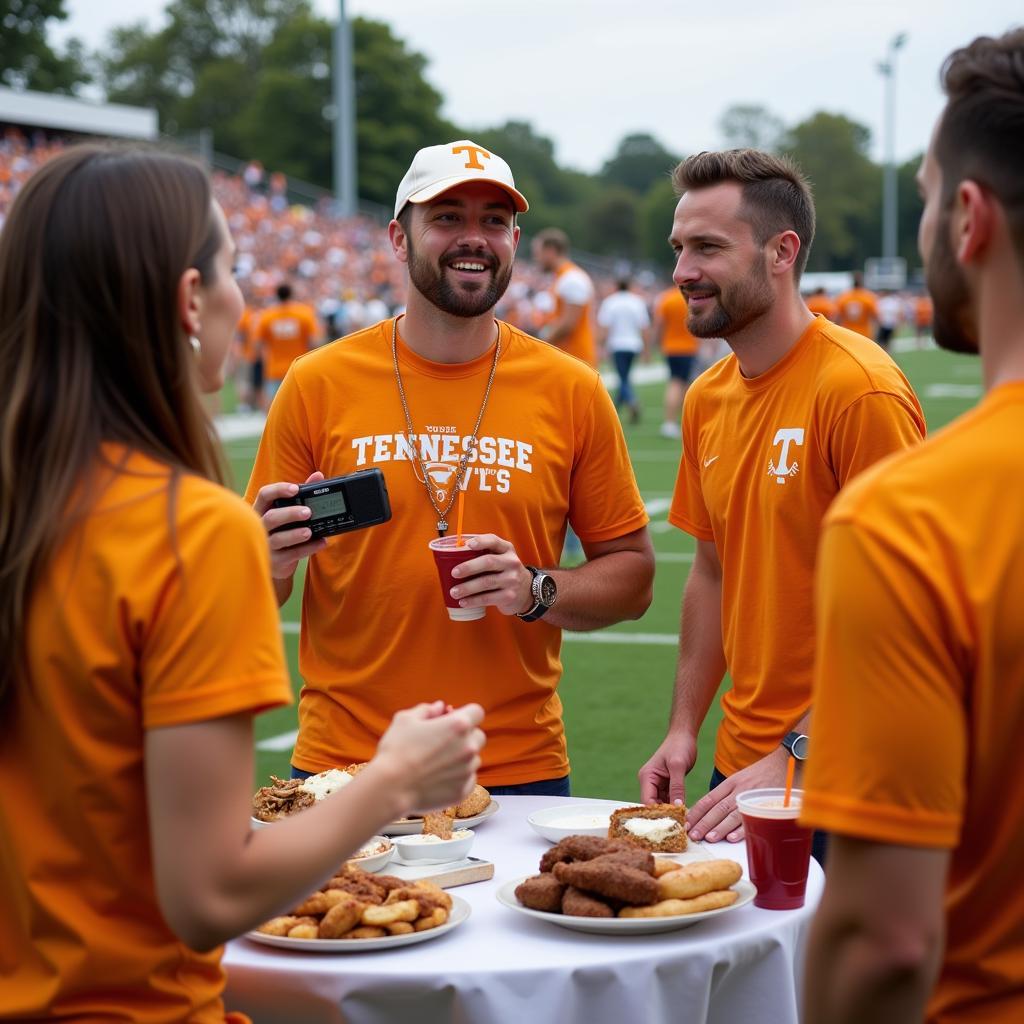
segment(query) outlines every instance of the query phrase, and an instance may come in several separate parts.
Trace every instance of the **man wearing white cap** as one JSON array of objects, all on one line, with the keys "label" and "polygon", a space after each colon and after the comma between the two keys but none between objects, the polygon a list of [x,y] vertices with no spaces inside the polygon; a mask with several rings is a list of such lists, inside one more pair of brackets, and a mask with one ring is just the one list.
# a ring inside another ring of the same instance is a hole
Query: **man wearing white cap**
[{"label": "man wearing white cap", "polygon": [[[653,565],[647,522],[614,408],[594,369],[494,318],[493,309],[508,285],[519,236],[517,216],[529,208],[504,160],[470,140],[420,149],[399,186],[389,234],[396,258],[408,267],[409,294],[406,312],[296,360],[271,410],[247,492],[268,531],[287,524],[296,528],[270,535],[274,581],[281,603],[289,596],[297,563],[308,555],[299,656],[303,681],[293,772],[300,775],[369,759],[395,708],[438,698],[459,706],[467,693],[485,706],[488,738],[479,780],[493,792],[568,793],[568,763],[559,697],[561,629],[590,630],[642,615],[650,603]],[[312,541],[300,507],[272,509],[273,499],[294,493],[297,483],[377,467],[386,478],[394,517],[382,526]],[[446,613],[428,541],[455,531],[460,491],[467,544],[480,555],[456,569],[452,596],[463,610],[485,609],[476,621],[455,621]],[[588,561],[573,570],[556,567],[569,522],[583,540]]]}]

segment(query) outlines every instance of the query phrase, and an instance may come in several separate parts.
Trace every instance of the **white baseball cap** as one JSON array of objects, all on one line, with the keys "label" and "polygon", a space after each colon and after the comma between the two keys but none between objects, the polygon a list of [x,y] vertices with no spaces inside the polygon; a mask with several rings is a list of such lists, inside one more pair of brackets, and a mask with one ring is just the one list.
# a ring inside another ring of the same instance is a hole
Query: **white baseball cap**
[{"label": "white baseball cap", "polygon": [[459,140],[454,142],[423,148],[417,152],[397,191],[394,215],[396,219],[407,202],[420,203],[428,201],[449,190],[466,182],[481,181],[493,184],[507,192],[513,200],[517,211],[524,214],[529,208],[528,200],[516,189],[510,167],[504,160],[470,140]]}]

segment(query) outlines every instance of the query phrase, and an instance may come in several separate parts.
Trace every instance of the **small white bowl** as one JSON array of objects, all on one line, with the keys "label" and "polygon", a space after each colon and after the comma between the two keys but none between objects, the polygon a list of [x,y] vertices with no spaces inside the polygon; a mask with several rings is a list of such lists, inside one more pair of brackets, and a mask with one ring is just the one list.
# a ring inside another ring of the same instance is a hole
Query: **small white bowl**
[{"label": "small white bowl", "polygon": [[393,842],[388,836],[376,835],[370,838],[364,846],[385,845],[385,850],[363,857],[355,857],[349,858],[348,863],[356,866],[367,872],[377,872],[389,862],[396,851]]},{"label": "small white bowl", "polygon": [[464,859],[468,854],[473,844],[474,834],[472,830],[454,830],[467,831],[467,835],[454,837],[447,840],[425,841],[422,834],[391,837],[399,860],[412,864],[437,864]]},{"label": "small white bowl", "polygon": [[252,816],[251,817],[251,828],[255,830],[266,828],[276,823],[272,821],[270,822],[263,821]]},{"label": "small white bowl", "polygon": [[611,811],[608,805],[589,805],[573,804],[549,807],[535,812],[527,817],[527,821],[534,831],[552,843],[556,843],[569,836],[576,835],[607,837]]}]

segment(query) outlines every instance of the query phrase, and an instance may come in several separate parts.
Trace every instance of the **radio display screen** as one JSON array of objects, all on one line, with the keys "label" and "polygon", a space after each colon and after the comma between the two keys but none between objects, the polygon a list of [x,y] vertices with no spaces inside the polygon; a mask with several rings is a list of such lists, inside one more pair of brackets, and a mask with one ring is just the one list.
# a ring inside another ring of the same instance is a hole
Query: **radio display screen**
[{"label": "radio display screen", "polygon": [[319,519],[346,514],[348,510],[344,495],[340,489],[327,494],[310,496],[304,501],[312,511],[312,518]]}]

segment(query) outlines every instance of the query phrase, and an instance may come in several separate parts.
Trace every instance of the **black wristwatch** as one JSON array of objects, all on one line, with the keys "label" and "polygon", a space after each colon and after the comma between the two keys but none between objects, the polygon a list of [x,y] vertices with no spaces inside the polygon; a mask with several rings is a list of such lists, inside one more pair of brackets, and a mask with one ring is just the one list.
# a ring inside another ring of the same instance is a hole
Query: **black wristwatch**
[{"label": "black wristwatch", "polygon": [[802,762],[807,759],[807,754],[809,739],[808,735],[795,731],[791,731],[782,739],[781,744],[795,759]]},{"label": "black wristwatch", "polygon": [[528,565],[524,567],[532,573],[531,594],[535,604],[526,612],[516,614],[520,619],[526,622],[532,622],[542,617],[556,601],[557,595],[557,586],[553,576],[536,567]]}]

